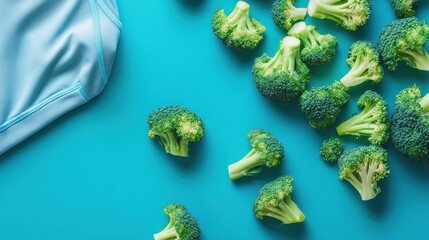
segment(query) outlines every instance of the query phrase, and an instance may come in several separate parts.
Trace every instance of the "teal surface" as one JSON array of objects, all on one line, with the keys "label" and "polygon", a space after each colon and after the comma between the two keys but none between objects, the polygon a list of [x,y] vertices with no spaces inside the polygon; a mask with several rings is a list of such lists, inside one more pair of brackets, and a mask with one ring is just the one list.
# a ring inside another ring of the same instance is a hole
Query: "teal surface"
[{"label": "teal surface", "polygon": [[[404,158],[389,144],[391,176],[381,183],[382,192],[372,201],[362,202],[351,185],[338,179],[336,166],[329,166],[320,159],[318,151],[321,141],[336,134],[333,128],[322,131],[311,129],[295,103],[275,104],[263,98],[254,87],[251,74],[254,58],[265,52],[272,56],[276,51],[279,41],[286,33],[274,25],[270,12],[272,1],[251,0],[251,15],[261,21],[268,29],[260,47],[251,53],[240,53],[227,48],[211,33],[211,17],[216,8],[232,9],[236,1],[191,0],[147,1],[130,0],[118,2],[124,26],[113,72],[107,87],[101,95],[88,104],[70,113],[4,155],[0,157],[0,240],[44,239],[152,239],[152,234],[164,228],[168,221],[162,210],[165,205],[174,202],[184,203],[199,222],[204,239],[244,239],[248,240],[303,239],[427,239],[427,214],[429,210],[429,165],[410,161]],[[206,126],[206,136],[200,143],[192,145],[189,159],[176,158],[165,154],[161,146],[147,137],[148,126],[145,120],[151,111],[160,106],[176,104],[186,106],[204,119]],[[320,33],[331,33],[339,38],[338,56],[333,63],[312,70],[312,86],[321,86],[339,78],[349,70],[345,62],[350,43],[362,39],[376,42],[383,26],[394,20],[389,1],[374,1],[372,16],[367,25],[356,32],[349,32],[329,21],[307,18],[307,22],[316,25]],[[230,182],[226,167],[244,156],[250,149],[246,135],[249,130],[257,127],[267,129],[279,138],[285,147],[287,157],[283,167],[263,170],[260,176]],[[295,179],[293,197],[308,218],[303,224],[283,225],[272,219],[257,220],[252,213],[252,205],[258,190],[264,183],[284,174],[293,175]],[[415,83],[425,92],[429,92],[429,74],[402,65],[397,72],[386,72],[384,81],[380,85],[366,84],[351,91],[352,98],[339,119],[345,120],[357,111],[356,100],[366,88],[381,92],[392,108],[396,92]],[[429,4],[421,0],[418,18],[429,20]],[[363,139],[357,141],[352,137],[346,138],[347,148],[368,143]],[[298,0],[298,6],[305,6],[306,1]]]}]

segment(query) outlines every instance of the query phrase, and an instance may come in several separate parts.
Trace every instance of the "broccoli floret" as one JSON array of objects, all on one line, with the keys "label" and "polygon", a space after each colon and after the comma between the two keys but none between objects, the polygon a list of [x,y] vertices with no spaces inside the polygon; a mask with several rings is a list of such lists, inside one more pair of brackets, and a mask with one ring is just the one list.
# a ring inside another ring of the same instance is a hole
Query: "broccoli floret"
[{"label": "broccoli floret", "polygon": [[429,25],[424,21],[419,22],[417,18],[413,17],[396,20],[391,23],[384,28],[380,36],[378,45],[382,59],[388,69],[392,71],[397,68],[398,62],[404,61],[411,67],[421,70],[429,71],[429,55],[424,46],[429,39]]},{"label": "broccoli floret", "polygon": [[347,65],[352,69],[340,80],[347,88],[358,85],[366,81],[371,80],[375,83],[379,83],[384,77],[383,70],[380,64],[379,58],[379,54],[377,50],[371,42],[365,41],[358,41],[351,45],[347,61]]},{"label": "broccoli floret", "polygon": [[379,145],[384,143],[388,140],[389,136],[389,124],[388,117],[387,104],[383,98],[377,93],[368,89],[359,99],[358,106],[363,109],[359,114],[355,115],[346,121],[342,123],[336,128],[338,135],[354,135],[359,137],[363,136],[367,137],[371,144]]},{"label": "broccoli floret", "polygon": [[199,226],[197,221],[182,204],[168,204],[164,209],[165,214],[170,218],[168,225],[160,232],[154,235],[154,240],[169,240],[173,239],[178,240],[199,240],[201,235]]},{"label": "broccoli floret", "polygon": [[272,16],[276,25],[286,30],[289,30],[293,25],[295,23],[305,18],[307,12],[307,8],[296,8],[295,5],[296,0],[276,0],[273,5],[272,10]]},{"label": "broccoli floret", "polygon": [[310,0],[308,7],[308,14],[312,17],[323,19],[329,19],[335,22],[343,27],[348,30],[355,31],[366,23],[370,15],[370,0]]},{"label": "broccoli floret", "polygon": [[300,60],[300,40],[293,37],[285,37],[280,43],[279,49],[275,56],[272,58],[265,54],[255,60],[252,72],[256,87],[261,94],[267,98],[274,101],[289,101],[297,99],[304,91],[310,79],[310,73],[308,67]]},{"label": "broccoli floret", "polygon": [[299,208],[296,203],[292,199],[291,194],[293,190],[292,183],[294,177],[288,176],[282,176],[264,185],[259,191],[259,193],[253,207],[253,211],[257,218],[261,219],[265,216],[267,216],[275,218],[286,224],[301,222],[305,221],[305,215]]},{"label": "broccoli floret", "polygon": [[166,152],[177,156],[188,157],[189,142],[198,142],[204,135],[204,125],[202,120],[197,115],[186,108],[181,106],[165,106],[157,109],[149,115],[148,119],[149,129],[148,136],[152,139],[158,136],[161,140],[160,142],[164,147]]},{"label": "broccoli floret", "polygon": [[253,176],[257,174],[262,171],[262,166],[272,167],[280,165],[284,159],[284,150],[282,144],[270,133],[262,129],[253,129],[248,133],[247,137],[249,138],[252,149],[245,157],[238,161],[228,166],[228,170],[229,174],[231,180],[235,180],[241,177],[246,176]]},{"label": "broccoli floret", "polygon": [[226,16],[223,8],[216,10],[212,20],[212,29],[214,33],[226,46],[237,49],[247,51],[254,50],[263,38],[263,34],[266,32],[266,28],[254,18],[250,19],[249,15],[250,5],[243,1],[239,1],[230,15]]},{"label": "broccoli floret", "polygon": [[311,127],[322,129],[333,124],[338,117],[343,105],[349,101],[349,95],[347,92],[349,88],[370,80],[376,83],[380,82],[383,77],[383,71],[380,65],[377,51],[370,42],[363,41],[359,41],[351,45],[347,62],[347,63],[351,69],[339,82],[334,82],[331,86],[317,87],[303,93],[300,99],[300,104],[301,110],[307,118]]},{"label": "broccoli floret", "polygon": [[411,87],[403,90],[397,95],[397,97],[395,109],[392,117],[391,130],[391,135],[392,141],[396,149],[409,158],[418,161],[429,162],[429,94],[426,94],[423,98],[421,95],[420,89],[415,85]]},{"label": "broccoli floret", "polygon": [[323,160],[327,162],[333,162],[337,161],[343,152],[344,150],[344,145],[339,138],[332,138],[327,140],[323,141],[320,149],[320,154]]},{"label": "broccoli floret", "polygon": [[392,5],[394,10],[395,15],[400,18],[413,17],[415,14],[414,4],[418,1],[416,0],[391,0]]},{"label": "broccoli floret", "polygon": [[312,128],[323,129],[333,124],[339,115],[341,111],[342,106],[349,101],[350,97],[344,85],[340,82],[336,81],[331,85],[320,87],[316,87],[304,92],[301,97],[299,105],[301,110],[306,117],[309,121],[309,123]]},{"label": "broccoli floret", "polygon": [[336,47],[338,43],[337,39],[333,36],[329,34],[323,35],[319,34],[316,30],[316,26],[307,26],[305,22],[299,22],[292,27],[288,33],[288,35],[293,36],[301,40],[303,44],[304,48],[301,52],[301,58],[303,62],[309,66],[318,66],[332,61],[336,54]]},{"label": "broccoli floret", "polygon": [[381,147],[372,145],[373,146],[363,146],[351,150],[345,151],[338,161],[339,169],[339,178],[342,180],[347,180],[359,193],[362,200],[366,201],[374,198],[382,190],[377,186],[378,181],[386,177],[389,173],[387,162],[387,151]]}]

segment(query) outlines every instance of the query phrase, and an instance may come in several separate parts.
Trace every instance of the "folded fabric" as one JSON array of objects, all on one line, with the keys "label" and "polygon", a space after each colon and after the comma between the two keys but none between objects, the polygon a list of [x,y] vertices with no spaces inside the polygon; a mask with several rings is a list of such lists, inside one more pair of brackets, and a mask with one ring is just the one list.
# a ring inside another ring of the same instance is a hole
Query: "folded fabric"
[{"label": "folded fabric", "polygon": [[12,1],[0,1],[0,21],[2,25],[0,40],[0,155],[9,149],[67,112],[83,104],[101,92],[108,80],[114,60],[121,28],[116,0],[16,0]]}]

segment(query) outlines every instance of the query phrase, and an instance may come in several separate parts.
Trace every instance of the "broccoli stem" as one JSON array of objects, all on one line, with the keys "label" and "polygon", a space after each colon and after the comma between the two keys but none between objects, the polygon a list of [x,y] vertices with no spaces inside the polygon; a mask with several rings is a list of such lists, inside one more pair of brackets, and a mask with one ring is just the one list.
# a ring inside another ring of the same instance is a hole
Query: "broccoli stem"
[{"label": "broccoli stem", "polygon": [[427,94],[421,99],[420,104],[423,109],[424,112],[427,113],[429,112],[429,93]]},{"label": "broccoli stem", "polygon": [[420,70],[429,71],[429,55],[426,51],[423,46],[422,46],[412,51],[402,52],[402,54],[405,58],[405,60],[410,66]]},{"label": "broccoli stem", "polygon": [[320,45],[320,40],[322,36],[313,28],[307,26],[305,22],[300,22],[296,24],[290,29],[288,34],[292,36],[299,36],[299,38],[303,43],[304,46],[309,46],[316,47]]},{"label": "broccoli stem", "polygon": [[378,194],[380,190],[377,186],[377,182],[374,180],[375,178],[374,174],[384,171],[384,164],[376,161],[367,161],[363,164],[362,164],[356,172],[349,173],[345,178],[348,182],[350,182],[354,188],[358,191],[360,195],[362,200],[365,201],[372,199]]},{"label": "broccoli stem", "polygon": [[154,234],[154,240],[163,240],[174,239],[178,239],[179,237],[175,228],[172,222],[170,221],[168,225],[160,232],[156,234]]},{"label": "broccoli stem", "polygon": [[251,22],[249,15],[250,5],[245,2],[241,1],[239,1],[236,5],[233,11],[227,18],[228,22],[233,26],[237,26],[238,29],[241,29],[254,30],[253,24]]},{"label": "broccoli stem", "polygon": [[253,148],[245,157],[238,161],[228,166],[228,170],[229,174],[231,180],[235,180],[241,177],[251,175],[249,171],[260,166],[264,165],[265,162],[261,159],[262,154]]},{"label": "broccoli stem", "polygon": [[172,132],[165,132],[167,133],[163,133],[159,134],[160,138],[161,138],[161,142],[164,147],[166,152],[176,156],[187,157],[188,157],[188,147],[189,141],[178,136],[177,135],[176,133]]},{"label": "broccoli stem", "polygon": [[291,37],[285,37],[281,42],[279,49],[275,56],[268,61],[265,65],[265,69],[267,69],[266,74],[271,74],[274,69],[280,69],[287,72],[291,73],[295,73],[295,67],[296,63],[299,59],[300,42],[297,38]]},{"label": "broccoli stem", "polygon": [[319,0],[310,0],[308,7],[308,11],[310,16],[322,19],[326,18],[334,21],[338,23],[342,23],[342,22],[347,20],[347,16],[351,13],[349,8],[351,1],[344,2],[341,0],[324,0],[323,2]]},{"label": "broccoli stem", "polygon": [[307,13],[307,8],[297,8],[293,5],[291,1],[287,1],[288,7],[285,9],[289,9],[290,17],[293,19],[299,19],[303,20],[305,17]]},{"label": "broccoli stem", "polygon": [[370,74],[367,70],[372,66],[370,65],[377,64],[372,60],[371,60],[366,56],[358,56],[349,72],[340,80],[343,84],[345,86],[348,88],[354,86],[356,86],[370,79]]},{"label": "broccoli stem", "polygon": [[285,224],[295,223],[297,222],[301,222],[305,220],[305,216],[303,213],[290,197],[291,196],[284,197],[284,201],[282,201],[276,206],[278,207],[267,207],[267,211],[266,216],[269,216],[277,219],[281,221]]},{"label": "broccoli stem", "polygon": [[366,107],[360,114],[356,115],[355,115],[346,121],[342,123],[336,128],[338,135],[342,136],[343,135],[367,136],[371,136],[376,127],[376,125],[371,123],[373,123],[376,119],[374,115],[375,109],[371,107]]}]

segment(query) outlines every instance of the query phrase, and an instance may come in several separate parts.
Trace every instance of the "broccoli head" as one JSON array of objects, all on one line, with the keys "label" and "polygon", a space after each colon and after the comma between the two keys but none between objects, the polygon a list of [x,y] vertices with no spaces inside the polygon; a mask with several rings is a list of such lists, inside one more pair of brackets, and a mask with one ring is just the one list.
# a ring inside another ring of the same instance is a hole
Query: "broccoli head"
[{"label": "broccoli head", "polygon": [[429,162],[429,94],[426,94],[423,98],[421,95],[420,89],[415,85],[411,87],[403,90],[397,95],[395,110],[392,117],[391,130],[391,135],[392,141],[396,149],[409,158],[418,161]]},{"label": "broccoli head", "polygon": [[253,207],[253,211],[257,218],[261,219],[265,216],[267,216],[275,218],[286,224],[301,222],[305,221],[305,216],[294,201],[292,199],[291,194],[293,190],[292,183],[294,177],[288,176],[282,176],[264,185],[259,191],[259,193]]},{"label": "broccoli head", "polygon": [[340,124],[336,129],[339,135],[353,135],[358,137],[363,136],[367,137],[371,144],[379,145],[384,143],[388,141],[389,135],[389,124],[388,117],[387,104],[385,100],[377,93],[368,89],[359,99],[358,106],[363,109],[359,114],[355,115],[346,121]]},{"label": "broccoli head", "polygon": [[176,156],[188,157],[189,142],[198,142],[204,135],[204,125],[202,120],[197,115],[186,108],[181,106],[165,106],[157,109],[149,115],[148,119],[149,129],[148,136],[152,139],[159,137],[161,141],[160,142],[164,147],[166,152]]},{"label": "broccoli head", "polygon": [[316,26],[307,26],[305,22],[299,22],[292,27],[288,33],[288,35],[293,36],[301,40],[303,44],[304,48],[301,52],[301,58],[303,62],[309,66],[316,66],[327,63],[332,61],[336,54],[336,47],[338,43],[337,39],[333,36],[329,34],[323,35],[319,34],[316,30]]},{"label": "broccoli head", "polygon": [[249,15],[250,5],[243,1],[239,1],[230,15],[226,16],[224,9],[219,9],[215,11],[212,21],[212,29],[214,33],[226,46],[237,49],[247,51],[252,50],[257,47],[257,46],[263,38],[263,34],[265,33],[266,29],[263,25],[254,18],[250,19]]},{"label": "broccoli head", "polygon": [[279,49],[275,56],[271,58],[266,54],[256,59],[252,71],[254,80],[256,87],[261,94],[267,98],[274,101],[289,101],[297,99],[303,93],[310,78],[310,73],[308,67],[300,60],[300,40],[293,37],[285,37],[280,43]]},{"label": "broccoli head", "polygon": [[334,124],[340,113],[343,105],[348,102],[350,97],[347,92],[347,88],[340,82],[337,81],[332,84],[327,86],[320,87],[316,87],[304,92],[301,97],[299,105],[301,110],[306,117],[309,121],[310,126],[314,128],[323,129]]},{"label": "broccoli head", "polygon": [[247,135],[250,141],[252,149],[245,157],[235,163],[228,166],[228,170],[229,174],[231,180],[235,180],[241,177],[246,176],[253,176],[257,174],[262,171],[262,166],[272,167],[280,165],[284,160],[284,150],[282,144],[270,133],[262,129],[253,129]]},{"label": "broccoli head", "polygon": [[394,10],[395,15],[400,18],[413,17],[415,14],[414,4],[418,1],[416,0],[391,0],[392,5]]},{"label": "broccoli head", "polygon": [[376,196],[381,190],[378,186],[378,181],[386,177],[389,173],[387,162],[387,151],[381,147],[372,145],[373,146],[364,146],[349,150],[344,152],[338,161],[339,169],[339,178],[342,180],[347,180],[359,193],[362,200],[366,201],[375,198]]},{"label": "broccoli head", "polygon": [[165,214],[170,218],[168,225],[160,232],[154,235],[154,240],[168,240],[172,239],[189,240],[199,240],[201,235],[199,226],[197,221],[187,210],[184,205],[180,204],[168,204],[164,209]]},{"label": "broccoli head", "polygon": [[337,161],[343,152],[344,150],[344,145],[339,138],[332,138],[327,140],[323,141],[320,149],[320,154],[323,160],[327,162],[333,162]]},{"label": "broccoli head", "polygon": [[370,0],[310,0],[308,7],[308,14],[312,17],[323,19],[329,19],[335,22],[343,27],[348,30],[355,31],[366,23],[370,15]]},{"label": "broccoli head", "polygon": [[384,28],[380,36],[378,45],[382,59],[389,70],[396,70],[399,61],[405,61],[410,66],[420,70],[429,71],[429,55],[424,46],[429,39],[429,25],[424,21],[419,22],[416,17],[410,17],[397,20],[394,21]]},{"label": "broccoli head", "polygon": [[272,8],[272,16],[276,25],[286,30],[288,30],[291,28],[293,24],[305,18],[307,12],[307,8],[296,8],[295,5],[296,0],[276,0],[273,5]]}]

